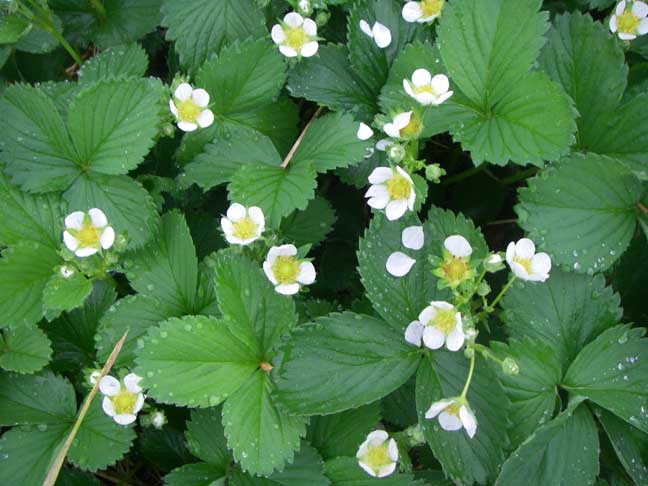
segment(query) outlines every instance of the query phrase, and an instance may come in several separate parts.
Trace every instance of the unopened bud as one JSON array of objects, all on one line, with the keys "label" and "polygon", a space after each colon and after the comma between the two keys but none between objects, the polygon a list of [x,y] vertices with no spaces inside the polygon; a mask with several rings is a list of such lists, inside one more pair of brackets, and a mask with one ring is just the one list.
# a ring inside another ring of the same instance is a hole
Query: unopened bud
[{"label": "unopened bud", "polygon": [[393,144],[387,148],[387,155],[394,163],[398,163],[402,161],[406,154],[405,148],[398,144]]},{"label": "unopened bud", "polygon": [[441,168],[439,164],[431,164],[426,166],[425,171],[425,176],[427,180],[431,182],[436,183],[440,182],[441,177],[446,174],[445,170]]},{"label": "unopened bud", "polygon": [[502,363],[502,369],[505,374],[510,375],[517,375],[519,372],[519,366],[515,360],[509,357],[506,357]]},{"label": "unopened bud", "polygon": [[330,13],[327,11],[319,11],[315,17],[315,21],[318,27],[321,27],[327,24],[330,18]]}]

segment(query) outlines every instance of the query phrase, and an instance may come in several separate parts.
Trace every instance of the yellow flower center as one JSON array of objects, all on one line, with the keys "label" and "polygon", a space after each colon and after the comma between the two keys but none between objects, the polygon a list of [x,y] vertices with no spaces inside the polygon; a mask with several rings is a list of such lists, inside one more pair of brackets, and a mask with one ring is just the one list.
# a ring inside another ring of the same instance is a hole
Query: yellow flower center
[{"label": "yellow flower center", "polygon": [[386,443],[378,446],[369,447],[367,452],[362,459],[362,462],[367,465],[377,473],[378,473],[381,468],[390,464],[393,462],[389,456],[387,444]]},{"label": "yellow flower center", "polygon": [[452,415],[459,416],[459,411],[461,407],[461,403],[453,402],[444,410],[448,413]]},{"label": "yellow flower center", "polygon": [[394,176],[386,181],[386,185],[387,189],[390,199],[395,200],[401,200],[408,199],[412,190],[410,181],[406,178],[400,174],[396,173]]},{"label": "yellow flower center", "polygon": [[453,309],[437,309],[437,314],[432,320],[432,325],[442,332],[447,335],[456,327],[456,318],[455,316],[456,312],[453,307]]},{"label": "yellow flower center", "polygon": [[237,238],[242,240],[246,240],[256,235],[257,230],[258,226],[249,216],[247,216],[233,223],[233,235]]},{"label": "yellow flower center", "polygon": [[122,389],[118,394],[110,398],[111,402],[117,415],[133,413],[134,408],[137,401],[138,395],[130,392],[124,389]]},{"label": "yellow flower center", "polygon": [[411,84],[413,91],[417,94],[424,93],[428,93],[433,95],[434,96],[438,96],[438,93],[429,85],[425,85],[418,87],[417,87],[412,84]]},{"label": "yellow flower center", "polygon": [[272,270],[277,281],[281,284],[290,284],[295,282],[298,274],[299,274],[300,265],[298,260],[292,256],[278,256],[272,266]]},{"label": "yellow flower center", "polygon": [[419,117],[416,113],[412,113],[409,124],[400,130],[400,136],[404,138],[408,138],[409,137],[413,138],[419,135],[422,129],[421,121]]},{"label": "yellow flower center", "polygon": [[618,30],[624,33],[635,34],[638,27],[640,23],[640,19],[633,14],[630,10],[624,11],[624,13],[617,17],[617,22]]},{"label": "yellow flower center", "polygon": [[286,38],[285,44],[290,47],[296,50],[300,50],[303,45],[308,41],[308,37],[302,26],[297,27],[292,27],[285,30]]},{"label": "yellow flower center", "polygon": [[444,273],[447,279],[452,285],[456,285],[462,282],[467,275],[469,270],[469,266],[468,262],[465,258],[449,257],[451,258],[445,261],[442,267]]},{"label": "yellow flower center", "polygon": [[529,275],[532,273],[531,264],[531,259],[527,258],[520,258],[516,256],[516,257],[513,258],[513,261],[521,265]]},{"label": "yellow flower center", "polygon": [[185,100],[177,103],[178,118],[182,121],[193,123],[195,123],[202,111],[202,108],[195,104],[191,97]]},{"label": "yellow flower center", "polygon": [[439,14],[444,6],[445,0],[421,0],[421,10],[424,18],[425,18]]},{"label": "yellow flower center", "polygon": [[97,229],[92,224],[87,217],[84,221],[80,230],[78,230],[75,236],[81,248],[92,247],[97,247],[100,243],[100,235]]}]

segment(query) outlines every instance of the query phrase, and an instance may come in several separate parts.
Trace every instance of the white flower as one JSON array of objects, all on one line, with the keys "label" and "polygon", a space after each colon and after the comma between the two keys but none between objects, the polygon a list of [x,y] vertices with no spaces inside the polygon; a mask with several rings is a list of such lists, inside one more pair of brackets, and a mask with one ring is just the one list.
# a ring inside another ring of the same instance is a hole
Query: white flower
[{"label": "white flower", "polygon": [[295,12],[291,12],[286,14],[282,22],[273,26],[271,30],[271,36],[274,43],[278,45],[281,53],[287,57],[310,57],[316,54],[319,46],[317,40],[317,25],[312,19],[306,18]]},{"label": "white flower", "polygon": [[123,378],[123,383],[111,376],[107,375],[102,378],[99,382],[99,389],[104,396],[102,407],[104,411],[108,416],[112,417],[115,422],[121,425],[128,425],[136,420],[136,415],[141,409],[144,403],[145,398],[141,388],[138,383],[142,378],[131,372]]},{"label": "white flower", "polygon": [[221,217],[221,225],[227,241],[231,244],[248,245],[257,240],[261,235],[265,228],[265,221],[263,213],[261,209],[255,206],[247,208],[238,203],[234,203],[228,209],[225,217]]},{"label": "white flower", "polygon": [[157,411],[154,412],[151,416],[150,421],[153,426],[157,429],[161,429],[167,422],[166,416],[165,415],[163,411]]},{"label": "white flower", "polygon": [[365,440],[360,446],[356,455],[360,467],[371,476],[381,478],[385,477],[391,474],[395,471],[398,459],[398,448],[394,439],[389,439],[388,433],[382,430],[377,430],[370,433]]},{"label": "white flower", "polygon": [[408,274],[413,266],[417,261],[407,255],[398,251],[391,253],[386,262],[386,268],[388,272],[392,275],[396,277],[402,277]]},{"label": "white flower", "polygon": [[368,179],[371,186],[365,194],[369,206],[376,209],[385,209],[386,218],[391,221],[396,220],[402,216],[408,209],[413,210],[416,196],[413,181],[407,172],[398,166],[394,169],[387,167],[379,167],[373,170]]},{"label": "white flower", "polygon": [[176,119],[178,128],[185,132],[191,132],[195,130],[199,127],[204,128],[208,127],[214,122],[214,115],[212,111],[206,108],[209,104],[210,98],[209,94],[203,89],[193,89],[191,85],[187,83],[181,83],[176,89],[173,97],[169,101],[169,106],[172,113]]},{"label": "white flower", "polygon": [[416,138],[420,133],[422,128],[421,124],[420,117],[412,111],[397,113],[393,118],[392,122],[383,124],[383,131],[390,137],[398,139],[407,139]]},{"label": "white flower", "polygon": [[549,278],[549,273],[551,269],[551,260],[548,254],[544,252],[535,254],[535,245],[530,239],[522,238],[517,243],[513,242],[509,243],[506,252],[506,259],[514,275],[523,280],[543,282]]},{"label": "white flower", "polygon": [[312,263],[307,261],[301,261],[296,258],[297,252],[297,248],[291,244],[274,246],[269,251],[263,265],[263,269],[266,275],[275,287],[275,291],[284,295],[293,295],[300,291],[300,285],[310,285],[315,281],[316,275],[315,269]]},{"label": "white flower", "polygon": [[364,123],[360,123],[357,133],[357,138],[364,141],[367,140],[372,137],[374,133],[372,129],[367,125]]},{"label": "white flower", "polygon": [[441,13],[445,2],[445,0],[424,0],[420,1],[408,1],[404,6],[402,12],[403,19],[409,22],[425,23],[434,21]]},{"label": "white flower", "polygon": [[462,320],[461,314],[455,308],[452,304],[442,301],[434,301],[419,314],[419,319],[410,323],[405,332],[405,340],[409,343],[420,347],[422,342],[427,347],[431,349],[439,349],[445,344],[447,349],[451,351],[457,351],[463,346],[465,339],[465,335],[463,331]]},{"label": "white flower", "polygon": [[424,232],[422,226],[411,226],[404,229],[401,236],[402,243],[406,248],[414,250],[419,250],[423,247],[424,243]]},{"label": "white flower", "polygon": [[74,275],[75,271],[74,269],[66,265],[62,265],[59,270],[60,275],[64,278],[67,279]]},{"label": "white flower", "polygon": [[466,238],[460,235],[453,235],[445,239],[444,244],[445,249],[453,256],[457,258],[464,258],[469,257],[472,253],[472,248],[470,244],[466,239]]},{"label": "white flower", "polygon": [[618,33],[618,37],[623,40],[633,40],[639,35],[645,35],[648,31],[648,4],[642,1],[627,2],[626,0],[622,0],[617,5],[614,13],[610,18],[609,23],[609,27],[612,33]]},{"label": "white flower", "polygon": [[448,99],[453,95],[453,91],[449,91],[449,81],[446,75],[442,74],[438,74],[433,77],[429,71],[421,68],[414,71],[411,81],[407,79],[403,79],[403,86],[407,94],[415,99],[422,105],[439,105]]},{"label": "white flower", "polygon": [[477,424],[475,416],[464,399],[458,398],[453,399],[446,399],[434,402],[425,414],[425,419],[433,419],[438,415],[439,423],[444,430],[451,431],[459,430],[463,427],[470,438],[473,438],[477,429]]},{"label": "white flower", "polygon": [[113,245],[115,238],[115,233],[113,228],[109,226],[105,214],[100,210],[96,208],[91,208],[87,214],[81,211],[77,211],[70,214],[66,217],[64,222],[66,229],[63,233],[63,239],[66,246],[70,251],[74,252],[77,257],[88,257],[98,252],[102,249],[108,249]]},{"label": "white flower", "polygon": [[392,36],[389,28],[379,22],[374,23],[372,28],[366,20],[362,19],[359,23],[360,29],[369,37],[373,39],[378,47],[382,49],[387,47],[391,44],[392,40]]}]

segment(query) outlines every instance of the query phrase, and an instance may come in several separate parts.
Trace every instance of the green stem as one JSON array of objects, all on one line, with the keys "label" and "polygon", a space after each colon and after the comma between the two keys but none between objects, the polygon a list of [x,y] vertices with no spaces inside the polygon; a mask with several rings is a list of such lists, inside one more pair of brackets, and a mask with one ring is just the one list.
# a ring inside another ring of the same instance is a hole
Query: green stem
[{"label": "green stem", "polygon": [[509,185],[519,181],[527,178],[536,174],[540,170],[536,167],[532,167],[522,171],[509,177],[500,180],[500,184],[505,185]]},{"label": "green stem", "polygon": [[510,279],[490,305],[484,308],[485,311],[490,312],[494,309],[497,304],[508,290],[513,283],[516,279],[517,277],[513,274]]},{"label": "green stem", "polygon": [[493,354],[491,350],[484,346],[480,344],[474,343],[473,348],[486,358],[491,360],[501,365],[503,364],[503,360],[499,359],[495,354]]},{"label": "green stem", "polygon": [[449,177],[445,179],[440,183],[443,185],[449,185],[463,180],[471,177],[481,172],[486,169],[486,164],[479,165],[481,166],[471,168]]},{"label": "green stem", "polygon": [[475,361],[475,356],[474,352],[471,358],[471,359],[469,371],[467,379],[461,394],[460,397],[461,399],[465,399],[468,390],[472,379],[474,369]]},{"label": "green stem", "polygon": [[93,8],[97,13],[98,16],[102,22],[106,21],[107,19],[107,13],[105,7],[102,2],[101,0],[89,0],[89,2]]},{"label": "green stem", "polygon": [[83,62],[82,58],[76,50],[71,46],[60,32],[51,24],[49,31],[73,59],[79,67]]}]

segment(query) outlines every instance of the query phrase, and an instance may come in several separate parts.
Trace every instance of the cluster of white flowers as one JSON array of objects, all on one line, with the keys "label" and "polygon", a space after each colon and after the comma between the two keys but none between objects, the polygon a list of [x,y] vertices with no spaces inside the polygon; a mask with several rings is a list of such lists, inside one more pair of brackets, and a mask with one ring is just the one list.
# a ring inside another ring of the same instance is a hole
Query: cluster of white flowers
[{"label": "cluster of white flowers", "polygon": [[311,57],[317,53],[319,46],[317,39],[317,25],[311,18],[305,18],[297,12],[290,12],[284,16],[283,21],[273,26],[271,30],[271,35],[273,42],[279,46],[279,50],[284,56],[292,58],[297,57]]},{"label": "cluster of white flowers", "polygon": [[[142,387],[138,384],[142,378],[132,372],[123,378],[122,382],[111,376],[107,375],[101,378],[99,382],[99,390],[104,395],[102,406],[104,412],[120,425],[127,425],[134,422],[137,417],[137,413],[141,410],[145,400]],[[91,383],[93,379],[91,375]]]},{"label": "cluster of white flowers", "polygon": [[630,1],[622,0],[617,4],[613,14],[611,16],[609,22],[610,31],[617,34],[620,39],[628,41],[634,39],[638,36],[644,35],[648,33],[648,4],[642,1]]}]

